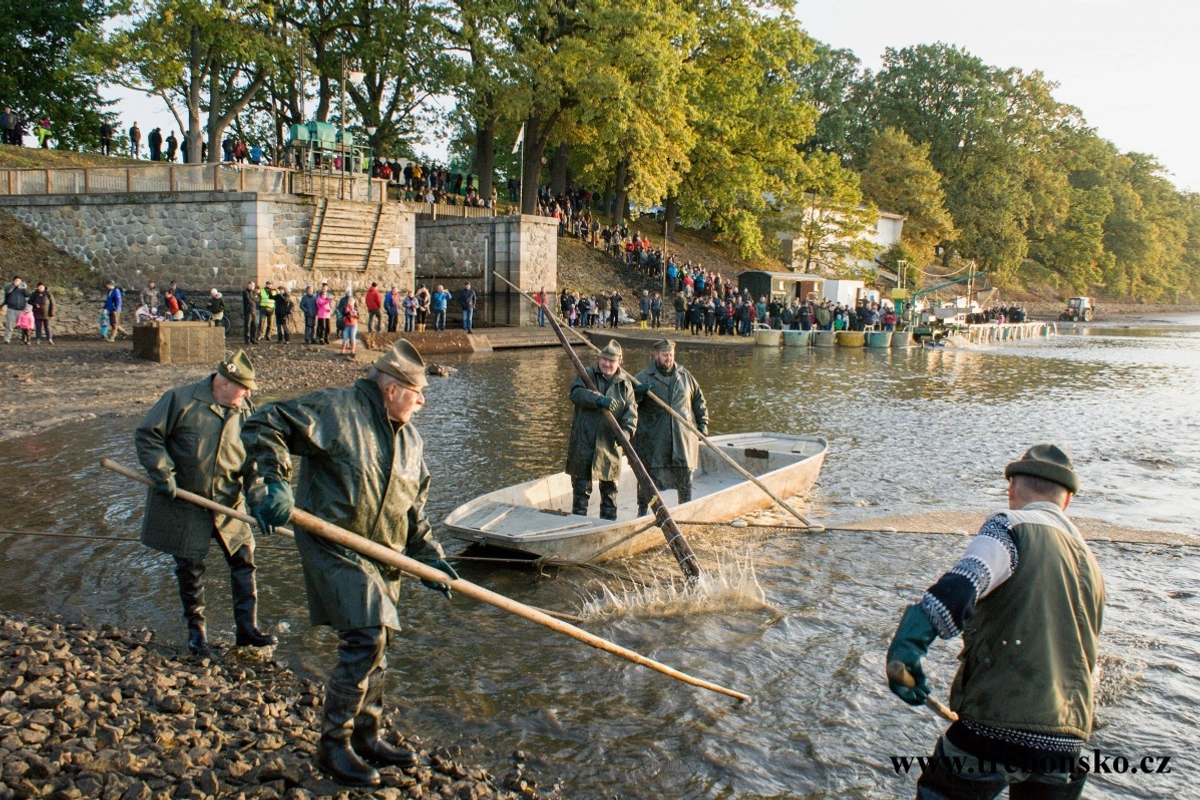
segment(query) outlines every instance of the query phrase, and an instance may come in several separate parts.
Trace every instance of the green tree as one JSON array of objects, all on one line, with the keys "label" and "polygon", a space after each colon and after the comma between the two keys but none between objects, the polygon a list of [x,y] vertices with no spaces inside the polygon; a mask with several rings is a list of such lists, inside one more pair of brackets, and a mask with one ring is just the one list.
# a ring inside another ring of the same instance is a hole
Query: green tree
[{"label": "green tree", "polygon": [[97,146],[106,103],[98,95],[104,69],[90,58],[91,43],[100,35],[101,27],[113,11],[111,0],[0,0],[0,98],[17,113],[34,122],[48,117],[56,144],[61,147]]},{"label": "green tree", "polygon": [[[188,160],[199,162],[201,133],[207,138],[209,162],[220,161],[223,133],[262,88],[283,54],[284,42],[274,16],[274,7],[258,0],[156,0],[133,19],[132,25],[110,39],[110,57],[116,83],[162,97],[183,130],[187,130]],[[181,104],[186,110],[186,123],[177,106]]]},{"label": "green tree", "polygon": [[880,248],[867,238],[879,215],[874,208],[862,205],[862,195],[857,174],[842,165],[836,154],[818,152],[807,155],[799,173],[789,182],[791,187],[780,198],[780,213],[766,225],[768,232],[794,236],[793,265],[805,272],[820,272],[841,277],[862,277],[874,272],[872,263]]},{"label": "green tree", "polygon": [[903,228],[903,241],[911,247],[915,266],[932,260],[934,247],[939,243],[955,241],[956,233],[952,217],[945,207],[945,194],[942,187],[942,177],[929,161],[929,143],[916,145],[900,130],[889,127],[875,137],[867,153],[866,162],[860,176],[862,195],[879,208],[906,216]]}]

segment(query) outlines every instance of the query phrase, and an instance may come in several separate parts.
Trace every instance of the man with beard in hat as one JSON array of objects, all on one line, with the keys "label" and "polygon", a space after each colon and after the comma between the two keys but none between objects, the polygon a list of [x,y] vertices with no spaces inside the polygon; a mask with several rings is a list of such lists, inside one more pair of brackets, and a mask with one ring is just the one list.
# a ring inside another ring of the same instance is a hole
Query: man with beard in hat
[{"label": "man with beard in hat", "polygon": [[1080,486],[1066,450],[1052,444],[1038,444],[1006,467],[1009,509],[988,518],[957,564],[926,591],[922,600],[906,609],[887,653],[889,688],[909,704],[921,705],[930,694],[921,663],[934,639],[964,637],[959,669],[950,691],[950,706],[960,716],[937,741],[935,752],[918,779],[918,798],[994,798],[1010,785],[1022,784],[1020,797],[1081,798],[1087,775],[1079,756],[1092,731],[1097,647],[1105,600],[1104,578],[1092,553],[1064,512]]},{"label": "man with beard in hat", "polygon": [[[431,479],[423,458],[423,440],[409,420],[424,405],[425,363],[410,342],[399,340],[377,360],[368,375],[350,387],[326,389],[265,407],[247,421],[243,433],[249,458],[265,480],[265,497],[250,509],[265,530],[285,523],[296,506],[355,534],[442,570],[450,579],[458,577],[434,539],[424,511]],[[416,753],[386,742],[380,735],[388,646],[393,632],[400,630],[396,603],[399,597],[400,572],[298,528],[295,536],[303,567],[311,624],[332,626],[340,638],[339,659],[328,680],[316,761],[342,785],[379,786],[381,778],[374,766],[415,766]],[[293,456],[303,456],[295,499],[291,488]],[[448,584],[422,581],[425,586],[450,596]]]},{"label": "man with beard in hat", "polygon": [[633,437],[637,427],[637,408],[632,384],[627,374],[621,370],[622,347],[613,339],[600,351],[597,367],[587,367],[587,372],[597,390],[588,389],[581,376],[576,376],[570,387],[569,396],[575,407],[569,443],[566,471],[572,480],[573,498],[572,513],[586,517],[594,479],[599,481],[600,493],[599,515],[602,519],[617,520],[617,487],[622,467],[620,446],[604,415],[604,411],[610,411],[629,438]]},{"label": "man with beard in hat", "polygon": [[176,489],[184,489],[238,510],[244,506],[243,485],[248,482],[241,432],[244,421],[254,411],[248,396],[257,387],[253,365],[244,352],[240,351],[218,364],[216,373],[198,382],[167,391],[136,428],[135,441],[139,461],[155,484],[148,492],[142,535],[143,544],[173,556],[188,633],[188,647],[194,655],[209,654],[205,615],[205,593],[202,579],[206,569],[205,556],[214,537],[219,542],[230,571],[237,646],[263,647],[276,644],[275,637],[258,630],[253,535],[249,524],[176,498]]},{"label": "man with beard in hat", "polygon": [[[707,410],[704,395],[698,383],[691,373],[675,361],[675,343],[664,339],[655,343],[652,352],[652,363],[635,376],[635,394],[638,399],[638,426],[633,442],[636,451],[659,489],[673,488],[677,490],[679,504],[689,502],[692,497],[692,476],[699,463],[699,437],[647,395],[651,392],[703,434],[707,433]],[[639,516],[646,515],[651,498],[639,483],[637,495]]]}]

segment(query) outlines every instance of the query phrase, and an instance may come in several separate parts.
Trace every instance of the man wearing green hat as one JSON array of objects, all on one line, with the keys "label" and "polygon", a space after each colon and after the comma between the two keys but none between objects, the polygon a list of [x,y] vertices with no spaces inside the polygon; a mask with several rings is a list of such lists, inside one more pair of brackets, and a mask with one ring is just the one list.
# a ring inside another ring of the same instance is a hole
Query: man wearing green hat
[{"label": "man wearing green hat", "polygon": [[922,600],[906,609],[887,653],[889,688],[906,702],[920,706],[930,694],[921,663],[934,639],[963,637],[960,666],[950,691],[950,706],[960,716],[937,741],[935,752],[918,779],[918,798],[994,798],[1011,784],[1025,784],[1023,797],[1081,798],[1087,775],[1078,761],[1093,727],[1094,671],[1105,598],[1104,580],[1094,556],[1064,512],[1080,485],[1068,453],[1056,444],[1038,444],[1006,467],[1009,510],[988,518],[957,564],[926,591]]},{"label": "man wearing green hat", "polygon": [[[654,343],[651,364],[635,376],[635,394],[638,399],[638,427],[633,441],[635,449],[659,489],[673,488],[677,490],[679,504],[690,502],[692,495],[692,476],[699,463],[699,437],[647,395],[652,393],[703,434],[707,432],[707,409],[703,392],[690,372],[675,361],[675,342],[664,339]],[[645,489],[639,484],[637,493],[639,517],[647,514],[650,498]]]},{"label": "man wearing green hat", "polygon": [[617,487],[622,467],[620,446],[604,415],[605,410],[611,412],[628,437],[632,439],[637,427],[637,407],[632,384],[628,375],[621,370],[622,348],[616,340],[611,340],[600,352],[597,365],[586,370],[596,390],[588,389],[581,376],[576,376],[570,386],[569,397],[574,406],[574,412],[565,472],[572,478],[573,499],[572,513],[587,516],[593,481],[599,480],[600,496],[599,517],[614,521],[617,516]]},{"label": "man wearing green hat", "polygon": [[249,524],[176,498],[176,489],[184,489],[238,510],[244,507],[245,451],[241,438],[242,425],[253,411],[248,395],[257,388],[254,368],[248,356],[241,350],[219,363],[215,373],[206,379],[167,391],[136,428],[135,441],[138,458],[155,485],[148,493],[142,536],[143,544],[173,556],[188,633],[188,646],[193,654],[208,655],[204,588],[205,556],[214,537],[220,544],[230,570],[237,646],[263,647],[276,644],[275,637],[258,630],[253,535]]},{"label": "man wearing green hat", "polygon": [[[243,433],[249,457],[266,483],[266,497],[250,509],[264,530],[286,523],[297,506],[357,535],[440,569],[450,578],[458,577],[434,539],[424,511],[431,479],[423,458],[423,441],[410,419],[423,405],[427,381],[423,359],[410,342],[399,340],[376,361],[368,376],[349,387],[326,389],[265,407],[247,421]],[[416,766],[417,754],[386,742],[381,735],[386,655],[392,634],[399,631],[400,572],[299,528],[295,534],[303,568],[311,624],[331,626],[339,635],[338,662],[328,680],[316,758],[319,765],[342,784],[377,787],[382,781],[375,765]],[[294,499],[291,487],[293,456],[304,456]],[[449,584],[423,581],[424,586],[450,595]]]}]

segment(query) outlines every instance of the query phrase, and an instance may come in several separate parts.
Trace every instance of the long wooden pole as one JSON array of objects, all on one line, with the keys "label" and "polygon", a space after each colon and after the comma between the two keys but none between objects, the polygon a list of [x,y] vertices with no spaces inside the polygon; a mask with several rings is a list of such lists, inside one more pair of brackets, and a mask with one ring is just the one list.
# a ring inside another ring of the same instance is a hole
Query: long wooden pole
[{"label": "long wooden pole", "polygon": [[[903,662],[893,661],[887,664],[886,672],[890,680],[908,688],[916,687],[916,681]],[[955,722],[959,719],[958,715],[937,699],[931,695],[927,695],[924,701],[925,705],[948,721]]]},{"label": "long wooden pole", "polygon": [[[449,585],[454,591],[542,625],[572,638],[692,685],[742,700],[750,700],[749,695],[694,677],[562,621],[557,620],[544,612],[486,589],[461,578],[453,579],[445,573],[357,535],[301,510],[295,509],[290,520],[308,531],[378,562],[395,567],[412,576]],[[185,490],[177,490],[178,497],[214,511],[254,524],[254,517]],[[143,483],[152,483],[146,476],[104,457],[101,466]],[[287,529],[275,528],[279,533]]]},{"label": "long wooden pole", "polygon": [[[641,487],[650,497],[650,507],[654,509],[656,520],[665,537],[670,548],[685,576],[694,580],[702,574],[695,555],[680,529],[670,514],[655,484],[634,448],[611,411],[602,409],[603,415],[626,456],[631,468]],[[588,388],[593,391],[597,390],[587,371],[569,343],[559,323],[547,309],[547,318],[565,350],[577,373]]]},{"label": "long wooden pole", "polygon": [[[780,497],[751,473],[745,469],[711,440],[686,418],[679,414],[665,401],[652,392],[648,392],[648,396],[688,430],[696,435],[713,452],[741,475],[761,490],[770,498],[802,523],[811,532],[822,532],[825,526],[813,523]],[[520,289],[501,277],[502,280],[536,305],[545,308],[547,317],[551,315],[550,309],[542,305]],[[574,335],[588,347],[598,352],[599,348],[586,337],[573,328],[569,328]],[[631,375],[631,379],[637,384],[636,378]]]}]

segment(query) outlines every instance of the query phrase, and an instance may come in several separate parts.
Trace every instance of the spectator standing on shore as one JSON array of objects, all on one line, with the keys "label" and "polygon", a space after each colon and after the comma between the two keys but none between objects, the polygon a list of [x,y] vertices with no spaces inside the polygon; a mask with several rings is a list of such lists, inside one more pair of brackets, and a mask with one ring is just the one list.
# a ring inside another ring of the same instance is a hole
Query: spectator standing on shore
[{"label": "spectator standing on shore", "polygon": [[162,307],[163,303],[163,299],[161,291],[157,288],[154,281],[150,280],[140,293],[140,298],[141,304],[152,310],[156,310]]},{"label": "spectator standing on shore", "polygon": [[35,326],[35,321],[32,306],[28,304],[21,311],[18,316],[17,323],[17,330],[19,331],[21,340],[23,344],[30,345]]},{"label": "spectator standing on shore", "polygon": [[435,331],[445,331],[447,310],[448,304],[451,299],[450,293],[446,291],[443,285],[438,285],[432,296],[431,301],[432,310],[434,317],[434,327]]},{"label": "spectator standing on shore", "polygon": [[336,335],[340,340],[343,336],[345,321],[345,315],[349,302],[354,299],[352,287],[347,287],[343,296],[339,300],[336,309],[335,315]]},{"label": "spectator standing on shore", "polygon": [[165,156],[167,162],[174,163],[176,160],[176,155],[178,150],[179,142],[174,131],[172,130],[166,140],[166,151]]},{"label": "spectator standing on shore", "polygon": [[598,480],[600,493],[599,516],[607,520],[617,520],[617,482],[620,477],[622,457],[619,444],[604,415],[605,410],[612,412],[625,434],[632,439],[638,425],[637,408],[633,386],[628,375],[621,370],[622,348],[616,340],[611,340],[600,352],[597,366],[585,369],[597,390],[588,389],[582,377],[577,375],[570,385],[569,394],[574,410],[565,471],[571,477],[573,498],[572,514],[587,516],[593,482]]},{"label": "spectator standing on shore", "polygon": [[100,129],[101,151],[104,156],[111,156],[111,149],[114,130],[112,124],[107,119],[102,122]]},{"label": "spectator standing on shore", "polygon": [[383,305],[384,311],[387,317],[387,332],[392,333],[397,332],[401,297],[394,284],[384,296]]},{"label": "spectator standing on shore", "polygon": [[249,281],[242,294],[243,304],[243,322],[244,342],[248,345],[257,343],[258,339],[257,334],[258,330],[257,319],[259,294],[255,281]]},{"label": "spectator standing on shore", "polygon": [[[950,705],[959,717],[936,742],[934,758],[924,765],[918,781],[918,797],[992,798],[1011,785],[1011,797],[1081,798],[1088,772],[1078,770],[1080,752],[1092,734],[1097,648],[1106,596],[1101,569],[1081,535],[1064,513],[1080,484],[1067,451],[1053,444],[1037,444],[1006,468],[1008,509],[989,517],[955,566],[926,591],[921,601],[906,608],[887,653],[889,688],[907,703],[920,706],[930,693],[921,664],[934,640],[964,637],[959,669],[951,688]],[[992,763],[993,770],[955,770],[955,763]]]},{"label": "spectator standing on shore", "polygon": [[535,295],[535,299],[538,308],[537,317],[537,325],[540,327],[545,327],[546,321],[546,309],[548,301],[548,294],[543,286]]},{"label": "spectator standing on shore", "polygon": [[290,343],[290,320],[294,304],[285,286],[281,286],[275,294],[275,306],[276,342]]},{"label": "spectator standing on shore", "polygon": [[333,300],[327,283],[324,283],[316,299],[317,312],[316,317],[316,344],[329,344],[330,326],[330,321],[333,311]]},{"label": "spectator standing on shore", "polygon": [[[264,526],[285,524],[296,506],[368,540],[395,550],[458,578],[433,536],[424,512],[431,479],[423,458],[423,441],[410,420],[424,403],[425,363],[410,343],[401,339],[376,361],[368,376],[349,387],[322,390],[264,408],[246,423],[243,434],[249,457],[266,482],[266,499],[251,510]],[[400,596],[400,572],[298,528],[295,535],[303,569],[311,624],[331,627],[339,636],[338,661],[327,682],[316,758],[318,765],[342,785],[378,786],[382,779],[372,764],[411,767],[419,763],[415,752],[390,744],[381,736],[388,644],[401,627],[396,606]],[[291,490],[292,466],[302,462],[295,498]],[[426,587],[450,595],[448,584],[422,581]]]},{"label": "spectator standing on shore", "polygon": [[244,506],[245,448],[241,438],[242,425],[253,411],[248,394],[257,388],[253,366],[242,350],[218,364],[216,372],[206,379],[167,391],[144,418],[134,433],[138,459],[155,485],[148,491],[141,539],[143,544],[172,556],[188,633],[188,647],[193,654],[206,656],[209,652],[205,612],[205,558],[212,540],[217,539],[230,571],[237,646],[267,647],[276,644],[276,637],[258,630],[253,533],[247,523],[176,498],[177,489],[190,491],[240,511]]},{"label": "spectator standing on shore", "polygon": [[130,157],[136,159],[140,158],[140,146],[142,137],[142,133],[136,120],[128,131],[128,135],[130,144]]},{"label": "spectator standing on shore", "polygon": [[418,332],[424,332],[427,324],[427,318],[430,305],[431,296],[427,288],[423,284],[416,290],[417,308],[417,313],[416,323]]},{"label": "spectator standing on shore", "polygon": [[44,118],[36,124],[34,131],[35,137],[38,142],[38,146],[42,149],[48,149],[48,143],[52,134],[51,127],[51,123],[48,118]]},{"label": "spectator standing on shore", "polygon": [[222,293],[217,288],[213,287],[210,291],[209,310],[213,322],[220,326],[224,319],[225,313],[225,305]]},{"label": "spectator standing on shore", "polygon": [[275,305],[274,288],[271,281],[265,281],[259,293],[257,301],[258,311],[258,318],[259,340],[265,342],[270,340]]},{"label": "spectator standing on shore", "polygon": [[473,317],[477,302],[477,294],[473,288],[471,282],[467,281],[462,289],[458,292],[458,301],[462,314],[464,331],[469,334],[473,333]]},{"label": "spectator standing on shore", "polygon": [[615,289],[609,299],[610,309],[610,324],[613,329],[618,328],[620,323],[622,297]]},{"label": "spectator standing on shore", "polygon": [[305,286],[305,291],[299,302],[299,306],[304,318],[304,345],[311,345],[316,343],[316,329],[317,307],[316,295],[311,284]]},{"label": "spectator standing on shore", "polygon": [[418,301],[412,290],[409,290],[406,295],[400,302],[402,308],[404,313],[404,332],[408,333],[415,332],[418,307]]},{"label": "spectator standing on shore", "polygon": [[4,287],[4,297],[6,316],[4,336],[5,344],[10,343],[20,315],[27,305],[29,294],[24,282],[18,276],[14,276],[11,282]]},{"label": "spectator standing on shore", "polygon": [[357,303],[352,296],[347,298],[342,314],[342,338],[341,353],[345,354],[348,346],[350,355],[354,355],[356,351],[356,342],[358,319]]},{"label": "spectator standing on shore", "polygon": [[29,296],[29,303],[32,307],[36,332],[36,342],[41,343],[43,334],[48,344],[54,345],[51,329],[51,323],[56,311],[54,298],[44,283],[40,282],[36,286],[35,291]]},{"label": "spectator standing on shore", "polygon": [[123,294],[120,288],[116,286],[114,281],[110,280],[106,284],[107,293],[104,305],[104,311],[108,314],[109,324],[109,331],[106,339],[111,342],[116,340],[119,333],[124,332],[119,324],[120,316],[123,306]]},{"label": "spectator standing on shore", "polygon": [[379,332],[382,327],[382,315],[383,297],[378,288],[377,282],[372,281],[365,295],[365,303],[368,314],[368,332]]}]

